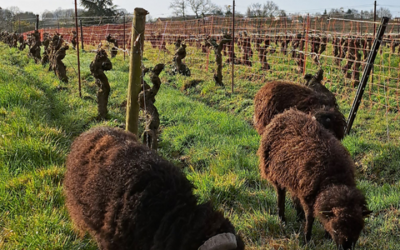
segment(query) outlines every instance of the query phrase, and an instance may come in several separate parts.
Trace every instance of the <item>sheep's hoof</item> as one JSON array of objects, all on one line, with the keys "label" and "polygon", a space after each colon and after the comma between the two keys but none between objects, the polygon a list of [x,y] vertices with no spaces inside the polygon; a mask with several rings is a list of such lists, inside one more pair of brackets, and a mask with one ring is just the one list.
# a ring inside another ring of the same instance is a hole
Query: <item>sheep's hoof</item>
[{"label": "sheep's hoof", "polygon": [[328,231],[325,230],[325,236],[324,234],[325,239],[332,239],[332,238]]}]

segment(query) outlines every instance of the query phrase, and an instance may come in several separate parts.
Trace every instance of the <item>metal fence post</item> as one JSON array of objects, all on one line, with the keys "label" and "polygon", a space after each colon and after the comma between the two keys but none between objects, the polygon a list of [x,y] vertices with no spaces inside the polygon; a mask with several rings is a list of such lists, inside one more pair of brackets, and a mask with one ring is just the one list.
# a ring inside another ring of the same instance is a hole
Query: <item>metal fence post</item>
[{"label": "metal fence post", "polygon": [[82,19],[80,19],[80,23],[81,35],[81,40],[82,50],[84,50],[84,43],[83,30]]},{"label": "metal fence post", "polygon": [[345,132],[347,134],[349,134],[357,113],[359,106],[361,102],[364,91],[369,77],[372,69],[374,65],[374,61],[382,41],[383,36],[385,32],[389,19],[388,17],[382,17],[380,25],[372,47],[371,51],[368,56],[367,62],[359,85],[357,91],[352,107],[350,111]]},{"label": "metal fence post", "polygon": [[35,30],[38,30],[39,28],[39,15],[36,15],[36,25]]}]

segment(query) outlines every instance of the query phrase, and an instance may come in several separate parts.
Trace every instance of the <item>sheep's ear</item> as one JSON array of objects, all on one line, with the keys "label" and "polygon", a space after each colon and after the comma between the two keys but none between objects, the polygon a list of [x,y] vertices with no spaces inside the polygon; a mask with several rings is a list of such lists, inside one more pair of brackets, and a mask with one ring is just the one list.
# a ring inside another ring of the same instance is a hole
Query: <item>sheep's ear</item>
[{"label": "sheep's ear", "polygon": [[368,209],[363,209],[362,213],[363,217],[366,217],[370,215],[373,211],[372,211]]},{"label": "sheep's ear", "polygon": [[326,217],[330,217],[334,215],[333,211],[320,211],[319,213],[325,216]]}]

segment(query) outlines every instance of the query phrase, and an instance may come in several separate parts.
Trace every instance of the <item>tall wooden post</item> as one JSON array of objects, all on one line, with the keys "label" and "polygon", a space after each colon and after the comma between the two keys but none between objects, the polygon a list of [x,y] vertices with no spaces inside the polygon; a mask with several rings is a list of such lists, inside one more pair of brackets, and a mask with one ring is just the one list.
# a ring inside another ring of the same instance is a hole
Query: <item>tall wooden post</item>
[{"label": "tall wooden post", "polygon": [[133,21],[132,28],[131,47],[130,54],[130,67],[129,78],[128,95],[127,102],[126,125],[126,130],[138,135],[138,124],[139,108],[138,97],[141,89],[142,75],[142,62],[144,39],[145,26],[146,16],[149,12],[142,8],[135,8]]},{"label": "tall wooden post", "polygon": [[[79,46],[79,42],[77,42],[77,49],[76,47],[77,55],[78,73],[79,90],[79,94],[80,98],[82,98],[81,87],[81,80],[80,67],[80,63]],[[77,36],[77,41],[79,41],[78,25],[77,12],[77,0],[75,0],[75,29]]]},{"label": "tall wooden post", "polygon": [[232,80],[231,87],[232,95],[234,92],[234,74],[235,56],[234,52],[235,44],[235,0],[233,0],[233,5],[232,22],[232,51],[231,49],[232,57]]},{"label": "tall wooden post", "polygon": [[123,46],[124,52],[124,60],[125,62],[126,52],[126,22],[125,13],[123,13],[124,17],[123,15],[123,26],[124,24],[123,31],[124,31],[123,34],[123,44],[124,48]]},{"label": "tall wooden post", "polygon": [[308,13],[307,15],[306,31],[305,42],[304,59],[303,72],[303,76],[305,75],[306,71],[307,56],[306,52],[307,54],[308,48],[308,42],[309,38],[308,38],[310,26],[310,17]]}]

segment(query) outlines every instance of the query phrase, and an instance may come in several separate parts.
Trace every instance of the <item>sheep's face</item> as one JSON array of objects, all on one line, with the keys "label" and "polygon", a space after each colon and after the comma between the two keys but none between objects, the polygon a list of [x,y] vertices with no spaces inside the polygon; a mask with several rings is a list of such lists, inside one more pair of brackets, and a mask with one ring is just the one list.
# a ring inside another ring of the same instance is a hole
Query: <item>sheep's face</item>
[{"label": "sheep's face", "polygon": [[334,208],[332,212],[325,213],[321,216],[325,216],[324,228],[330,235],[337,245],[340,250],[342,248],[346,250],[354,248],[357,241],[362,230],[364,226],[364,222],[363,217],[360,211],[352,211],[348,209]]},{"label": "sheep's face", "polygon": [[329,108],[325,108],[321,110],[318,110],[314,115],[315,119],[325,128],[330,131],[334,134],[336,138],[340,140],[344,138],[346,122],[344,117],[342,113],[340,111],[336,110],[333,108],[327,109]]},{"label": "sheep's face", "polygon": [[323,225],[325,229],[336,243],[339,249],[353,249],[364,226],[364,217],[371,213],[366,207],[365,197],[359,190],[354,187],[340,186],[334,186],[323,192],[323,193],[317,200],[317,204],[318,212],[317,216]]}]

